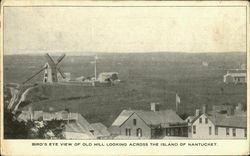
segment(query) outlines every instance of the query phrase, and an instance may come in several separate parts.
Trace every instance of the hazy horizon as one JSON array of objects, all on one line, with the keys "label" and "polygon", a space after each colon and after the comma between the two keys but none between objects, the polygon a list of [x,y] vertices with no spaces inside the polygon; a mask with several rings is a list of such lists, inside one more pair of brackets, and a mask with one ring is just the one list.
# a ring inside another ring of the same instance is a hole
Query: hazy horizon
[{"label": "hazy horizon", "polygon": [[68,56],[91,56],[99,54],[103,55],[108,54],[141,54],[157,54],[162,53],[160,54],[169,53],[174,54],[172,53],[181,54],[225,54],[242,53],[242,54],[247,52],[240,51],[224,52],[180,52],[168,52],[170,51],[160,52],[154,51],[152,52],[81,52],[83,53],[79,52],[50,52],[28,53],[17,53],[3,54],[4,56],[13,55],[19,55],[38,56],[43,55],[47,53],[51,55],[55,55],[55,56],[63,54],[66,54]]}]

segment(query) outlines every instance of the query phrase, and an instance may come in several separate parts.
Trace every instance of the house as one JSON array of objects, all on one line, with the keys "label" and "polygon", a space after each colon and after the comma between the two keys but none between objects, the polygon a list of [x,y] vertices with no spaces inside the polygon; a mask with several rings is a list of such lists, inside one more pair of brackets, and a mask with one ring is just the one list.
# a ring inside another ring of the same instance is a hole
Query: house
[{"label": "house", "polygon": [[227,71],[227,73],[228,74],[224,75],[224,80],[223,78],[224,83],[234,83],[236,84],[241,83],[245,83],[247,82],[247,78],[245,77],[247,77],[246,70],[230,70],[232,71]]},{"label": "house", "polygon": [[94,134],[94,129],[83,116],[78,113],[72,113],[68,111],[48,112],[38,111],[34,111],[28,110],[30,111],[22,111],[22,113],[18,116],[18,120],[26,121],[30,120],[37,121],[43,121],[60,120],[64,121],[65,125],[65,128],[63,132],[63,137],[64,135],[65,139],[95,139],[96,137]]},{"label": "house", "polygon": [[111,84],[116,83],[120,81],[118,78],[118,72],[103,72],[101,73],[100,73],[97,80],[101,83],[113,83]]},{"label": "house", "polygon": [[159,110],[159,104],[157,103],[151,103],[151,109],[150,111],[140,110],[123,110],[120,114],[115,120],[109,129],[112,135],[121,138],[143,138],[147,139],[154,138],[162,138],[166,136],[170,136],[187,137],[187,123],[183,120],[172,110]]},{"label": "house", "polygon": [[[200,115],[196,109],[196,112],[195,117],[187,124],[189,125],[188,132],[188,137],[191,138],[220,138],[224,139],[229,138],[246,138],[247,132],[247,118],[246,113],[240,110],[241,106],[237,106],[236,109],[237,114],[233,114],[234,110],[230,109],[233,107],[228,107],[227,112],[226,114],[217,113],[217,112],[209,114],[205,111],[203,111]],[[192,117],[188,117],[187,120],[188,118],[190,119]]]},{"label": "house", "polygon": [[190,122],[188,132],[188,137],[191,138],[214,138],[213,131],[215,128],[215,126],[213,122],[208,116],[207,114],[202,113],[202,114],[197,116]]},{"label": "house", "polygon": [[70,81],[71,79],[71,73],[70,73],[66,72],[68,73],[63,73],[64,77],[64,79],[59,72],[58,74],[57,72],[58,81]]}]

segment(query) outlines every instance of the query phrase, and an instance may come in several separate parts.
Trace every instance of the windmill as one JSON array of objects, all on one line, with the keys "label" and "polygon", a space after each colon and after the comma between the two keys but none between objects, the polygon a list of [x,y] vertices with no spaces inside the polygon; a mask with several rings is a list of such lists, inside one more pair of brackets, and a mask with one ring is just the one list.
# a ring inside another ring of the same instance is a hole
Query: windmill
[{"label": "windmill", "polygon": [[30,77],[25,81],[22,83],[24,84],[31,80],[32,79],[37,75],[43,71],[44,71],[44,75],[43,82],[46,83],[51,83],[58,82],[57,72],[59,72],[63,79],[64,77],[65,79],[65,76],[61,69],[58,66],[60,62],[64,59],[65,55],[66,54],[61,55],[57,60],[56,62],[53,60],[51,56],[47,53],[46,52],[45,56],[47,60],[47,61],[44,66],[43,68],[42,68],[37,72]]}]

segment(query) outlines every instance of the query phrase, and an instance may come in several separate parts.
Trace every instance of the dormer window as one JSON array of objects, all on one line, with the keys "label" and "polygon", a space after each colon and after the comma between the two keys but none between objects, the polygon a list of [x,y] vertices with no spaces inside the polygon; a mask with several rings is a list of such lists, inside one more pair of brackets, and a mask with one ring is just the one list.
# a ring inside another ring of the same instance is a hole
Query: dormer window
[{"label": "dormer window", "polygon": [[202,118],[199,118],[199,123],[202,123]]}]

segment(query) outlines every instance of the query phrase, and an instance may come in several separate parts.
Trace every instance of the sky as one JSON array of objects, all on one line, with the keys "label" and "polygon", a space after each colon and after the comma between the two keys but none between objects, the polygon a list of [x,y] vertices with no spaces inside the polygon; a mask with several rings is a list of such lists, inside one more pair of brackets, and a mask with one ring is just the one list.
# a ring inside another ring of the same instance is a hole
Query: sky
[{"label": "sky", "polygon": [[139,52],[189,52],[193,53],[212,52],[246,52],[246,9],[243,7],[6,7],[4,10],[4,54],[20,54],[51,53],[79,53],[110,52],[128,53]]}]

